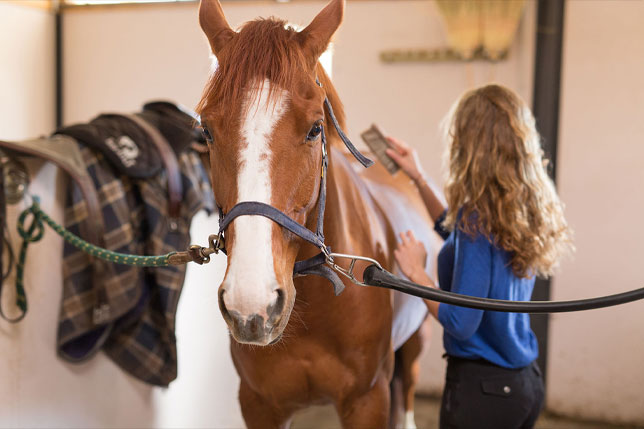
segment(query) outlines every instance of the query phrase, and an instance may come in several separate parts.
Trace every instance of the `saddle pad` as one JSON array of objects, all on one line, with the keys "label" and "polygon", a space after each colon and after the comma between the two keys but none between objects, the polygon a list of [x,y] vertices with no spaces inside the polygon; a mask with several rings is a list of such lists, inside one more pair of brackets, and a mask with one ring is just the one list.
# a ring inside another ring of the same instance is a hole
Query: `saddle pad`
[{"label": "saddle pad", "polygon": [[205,139],[199,121],[199,116],[188,109],[170,102],[164,101],[156,101],[147,103],[143,106],[143,110],[140,115],[148,122],[157,128],[162,135],[170,144],[175,152],[179,154],[195,143],[205,143]]},{"label": "saddle pad", "polygon": [[[102,114],[86,124],[78,124],[60,129],[55,133],[66,135],[84,143],[93,149],[103,154],[113,167],[121,174],[131,178],[140,179],[147,179],[155,176],[161,171],[163,164],[156,145],[152,142],[149,135],[135,123],[126,117],[118,114]],[[176,155],[182,153],[198,137],[199,133],[195,128],[196,122],[192,116],[171,103],[160,101],[146,104],[141,115],[145,120],[157,129],[170,144]]]},{"label": "saddle pad", "polygon": [[110,163],[119,173],[131,178],[144,179],[156,176],[162,168],[162,160],[148,134],[132,121],[119,115],[105,114],[99,116],[88,123],[74,125],[58,130],[56,134],[63,134],[71,137],[102,153]]},{"label": "saddle pad", "polygon": [[394,351],[398,349],[410,338],[412,334],[418,330],[427,316],[428,312],[426,305],[421,298],[410,295],[397,291],[393,291],[393,309],[392,332],[392,343]]},{"label": "saddle pad", "polygon": [[[90,256],[66,242],[64,248],[64,282],[57,342],[58,354],[69,362],[82,362],[90,358],[101,348],[118,365],[135,377],[150,384],[165,386],[177,377],[176,339],[174,331],[175,313],[183,284],[186,265],[148,268],[109,264],[110,270],[94,283],[95,261]],[[213,209],[212,193],[206,173],[197,154],[189,152],[181,154],[179,159],[184,191],[180,217],[176,220],[175,228],[171,228],[167,211],[166,182],[164,173],[148,180],[136,180],[117,176],[101,154],[81,145],[81,150],[87,166],[87,170],[97,189],[105,225],[105,248],[122,253],[145,255],[158,255],[188,247],[190,239],[189,230],[192,217],[202,208],[211,213]],[[88,215],[84,198],[75,185],[68,189],[68,200],[65,212],[65,227],[73,233],[83,237]],[[109,311],[101,322],[95,320],[95,296],[104,295]]]}]

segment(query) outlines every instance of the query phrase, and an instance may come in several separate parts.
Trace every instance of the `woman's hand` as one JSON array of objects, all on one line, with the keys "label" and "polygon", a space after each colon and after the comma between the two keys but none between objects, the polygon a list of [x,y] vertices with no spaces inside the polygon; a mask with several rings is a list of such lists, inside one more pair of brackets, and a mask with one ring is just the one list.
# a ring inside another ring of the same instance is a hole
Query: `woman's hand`
[{"label": "woman's hand", "polygon": [[403,171],[409,175],[411,179],[417,182],[424,178],[425,174],[418,158],[416,151],[404,142],[392,137],[387,137],[388,142],[392,147],[386,149],[386,153],[398,164]]},{"label": "woman's hand", "polygon": [[[433,280],[429,277],[425,271],[425,266],[427,257],[427,253],[422,242],[416,240],[411,230],[406,233],[400,233],[401,240],[394,252],[395,257],[402,271],[412,282],[437,289],[437,287]],[[423,299],[430,313],[438,320],[439,302]]]},{"label": "woman's hand", "polygon": [[417,240],[411,230],[405,233],[400,233],[401,240],[397,247],[394,251],[394,255],[402,271],[411,281],[419,283],[428,277],[424,270],[426,265],[427,253],[422,242]]}]

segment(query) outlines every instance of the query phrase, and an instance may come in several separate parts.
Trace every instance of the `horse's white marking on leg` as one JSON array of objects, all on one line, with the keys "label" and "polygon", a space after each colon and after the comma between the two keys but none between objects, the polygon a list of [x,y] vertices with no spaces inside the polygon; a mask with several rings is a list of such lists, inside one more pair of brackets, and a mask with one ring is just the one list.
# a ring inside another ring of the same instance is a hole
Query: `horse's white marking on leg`
[{"label": "horse's white marking on leg", "polygon": [[403,425],[403,429],[416,429],[416,427],[414,415],[414,411],[413,410],[409,410],[405,412]]},{"label": "horse's white marking on leg", "polygon": [[[275,290],[278,286],[273,265],[272,242],[272,221],[262,216],[240,216],[234,220],[234,240],[231,252],[232,257],[225,281],[225,301],[229,310],[238,311],[243,317],[257,313],[266,317],[265,310],[275,297]],[[254,103],[246,109],[247,113],[242,122],[241,132],[242,140],[240,155],[240,168],[238,174],[238,189],[237,202],[248,201],[257,201],[270,204],[272,192],[270,168],[272,155],[269,145],[273,129],[284,113],[288,104],[288,93],[284,91],[276,93],[275,104],[270,104],[268,99],[270,83],[266,80],[260,89],[251,90],[247,96],[247,103]]]}]

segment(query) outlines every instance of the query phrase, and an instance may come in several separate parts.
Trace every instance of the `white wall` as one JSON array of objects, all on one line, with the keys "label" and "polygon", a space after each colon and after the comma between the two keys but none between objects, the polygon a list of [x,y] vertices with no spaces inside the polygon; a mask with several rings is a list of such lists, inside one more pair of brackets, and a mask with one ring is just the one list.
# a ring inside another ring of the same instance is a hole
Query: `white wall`
[{"label": "white wall", "polygon": [[[553,283],[553,299],[570,299],[616,293],[644,286],[642,271],[644,232],[642,225],[644,206],[644,88],[641,81],[644,74],[644,3],[628,1],[566,2],[566,10],[558,173],[560,194],[567,205],[566,214],[575,231],[577,250],[575,258],[565,263]],[[644,303],[640,302],[612,308],[576,314],[552,315],[550,341],[548,407],[557,412],[595,418],[644,423]]]},{"label": "white wall", "polygon": [[54,84],[54,18],[51,13],[40,8],[26,7],[12,3],[0,2],[0,139],[11,140],[26,138],[49,133],[55,125]]}]

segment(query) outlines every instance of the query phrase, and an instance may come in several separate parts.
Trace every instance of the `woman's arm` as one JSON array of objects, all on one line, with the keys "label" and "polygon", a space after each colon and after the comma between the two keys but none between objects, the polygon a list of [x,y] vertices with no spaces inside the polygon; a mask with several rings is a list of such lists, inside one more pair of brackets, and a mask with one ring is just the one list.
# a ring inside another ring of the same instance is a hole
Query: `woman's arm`
[{"label": "woman's arm", "polygon": [[431,185],[418,159],[417,152],[404,142],[388,136],[387,138],[392,148],[387,149],[386,153],[403,169],[415,183],[427,209],[434,223],[446,209]]},{"label": "woman's arm", "polygon": [[[394,252],[395,257],[403,273],[408,277],[410,281],[433,288],[438,288],[434,282],[425,271],[425,264],[427,257],[427,253],[422,242],[417,240],[411,231],[407,231],[407,233],[400,233],[401,240]],[[439,308],[439,302],[428,300],[424,300],[431,314],[438,320]]]},{"label": "woman's arm", "polygon": [[[411,281],[415,283],[437,289],[439,288],[437,286],[424,270],[418,273],[418,275],[410,278]],[[425,299],[423,299],[430,313],[438,320],[439,316],[439,308],[441,304],[436,301]]]}]

